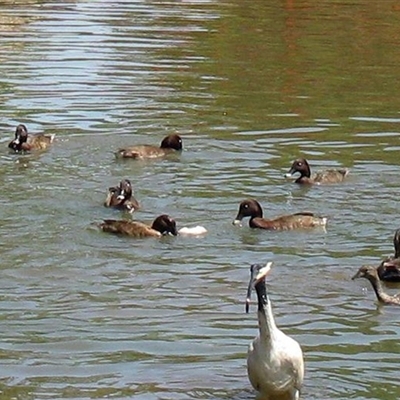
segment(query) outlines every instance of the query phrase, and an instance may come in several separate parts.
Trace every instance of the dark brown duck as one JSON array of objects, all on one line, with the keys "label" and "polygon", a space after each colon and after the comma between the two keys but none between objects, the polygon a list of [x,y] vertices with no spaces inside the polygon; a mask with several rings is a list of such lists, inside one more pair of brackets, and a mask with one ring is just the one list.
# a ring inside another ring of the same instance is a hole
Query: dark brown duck
[{"label": "dark brown duck", "polygon": [[311,170],[307,160],[303,158],[299,158],[293,162],[290,171],[284,176],[289,177],[293,177],[294,174],[299,173],[301,174],[295,181],[295,183],[302,184],[329,184],[342,182],[349,173],[349,169],[331,169],[323,171],[318,172],[311,177]]},{"label": "dark brown duck", "polygon": [[362,266],[358,271],[352,278],[353,279],[364,278],[370,281],[375,293],[377,298],[379,302],[383,304],[396,305],[400,305],[400,299],[399,295],[391,296],[384,292],[381,281],[380,281],[376,267],[370,266]]},{"label": "dark brown duck", "polygon": [[378,266],[377,270],[379,278],[384,281],[395,282],[400,282],[400,229],[397,229],[395,233],[393,238],[394,252],[394,256],[388,258],[382,261],[380,265]]},{"label": "dark brown duck", "polygon": [[315,214],[308,212],[301,212],[289,215],[280,216],[270,220],[263,218],[263,211],[261,206],[255,199],[248,199],[241,202],[240,204],[238,213],[233,223],[237,225],[244,217],[250,217],[249,224],[250,228],[256,228],[270,230],[284,230],[303,229],[319,227],[325,227],[327,222],[327,218],[316,216]]},{"label": "dark brown duck", "polygon": [[16,127],[15,138],[7,146],[16,153],[21,152],[28,152],[34,150],[43,150],[47,148],[54,140],[55,135],[35,134],[36,135],[29,134],[27,129],[25,125],[21,124]]},{"label": "dark brown duck", "polygon": [[151,237],[160,237],[169,234],[176,236],[178,234],[175,220],[167,215],[159,215],[153,222],[151,226],[145,224],[137,221],[119,220],[105,220],[100,225],[100,227],[103,231],[119,235],[125,235],[138,238]]},{"label": "dark brown duck", "polygon": [[147,159],[163,157],[171,153],[182,150],[182,140],[180,136],[176,134],[172,134],[164,138],[161,143],[160,147],[155,146],[151,145],[141,145],[124,148],[117,151],[116,154],[117,157],[128,158],[143,159]]},{"label": "dark brown duck", "polygon": [[105,207],[110,207],[115,208],[126,211],[132,213],[140,208],[139,202],[133,196],[133,189],[131,183],[128,179],[125,179],[120,182],[119,186],[109,188],[108,194],[104,204]]}]

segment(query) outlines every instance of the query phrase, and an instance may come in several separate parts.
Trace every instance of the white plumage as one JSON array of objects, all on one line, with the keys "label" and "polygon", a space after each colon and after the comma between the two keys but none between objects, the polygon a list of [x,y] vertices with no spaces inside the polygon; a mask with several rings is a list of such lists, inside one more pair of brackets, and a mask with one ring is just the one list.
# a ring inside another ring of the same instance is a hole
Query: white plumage
[{"label": "white plumage", "polygon": [[246,305],[246,312],[248,312],[251,292],[253,285],[257,293],[258,301],[258,312],[259,334],[249,346],[247,360],[248,376],[253,387],[262,394],[264,400],[298,400],[299,398],[304,375],[304,367],[303,354],[299,343],[284,333],[276,326],[266,288],[265,278],[271,269],[272,261],[265,265],[256,264],[251,266],[251,278],[249,284]]},{"label": "white plumage", "polygon": [[199,226],[191,227],[184,227],[180,229],[178,231],[180,235],[195,236],[199,236],[204,234],[207,233],[207,229],[205,227],[201,226],[197,225]]}]

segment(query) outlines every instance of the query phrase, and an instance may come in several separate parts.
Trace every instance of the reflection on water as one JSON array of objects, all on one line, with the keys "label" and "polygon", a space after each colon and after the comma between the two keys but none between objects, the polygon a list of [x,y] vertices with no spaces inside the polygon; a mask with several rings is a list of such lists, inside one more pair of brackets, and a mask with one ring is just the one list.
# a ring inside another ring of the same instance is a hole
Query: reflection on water
[{"label": "reflection on water", "polygon": [[[0,339],[1,372],[0,389],[4,398],[41,398],[254,399],[245,367],[247,346],[257,332],[256,313],[243,313],[249,264],[271,260],[275,261],[268,287],[278,325],[301,343],[306,357],[305,399],[394,399],[400,397],[398,378],[399,311],[394,307],[378,307],[369,283],[349,280],[361,264],[375,264],[392,252],[392,234],[398,227],[399,142],[398,65],[399,9],[393,1],[359,5],[351,2],[254,2],[248,6],[231,0],[214,2],[203,1],[73,2],[2,2],[0,9],[2,149],[0,153],[2,261]],[[172,215],[180,226],[205,225],[210,233],[203,237],[181,237],[139,241],[100,233],[95,224],[106,218],[130,217],[101,206],[108,189],[124,178],[130,179],[144,208],[131,217],[147,223],[163,212]],[[260,232],[231,225],[241,200],[252,196],[261,202],[267,218],[306,209],[329,217],[327,232]],[[343,185],[301,188],[283,177],[299,154],[308,158],[313,168],[349,167],[352,173]],[[114,150],[135,143],[156,143],[173,131],[183,136],[184,153],[161,161],[138,162],[115,160]],[[22,156],[9,154],[7,146],[18,123],[25,123],[31,132],[56,133],[54,147],[47,152]],[[388,287],[390,294],[400,289]]]}]

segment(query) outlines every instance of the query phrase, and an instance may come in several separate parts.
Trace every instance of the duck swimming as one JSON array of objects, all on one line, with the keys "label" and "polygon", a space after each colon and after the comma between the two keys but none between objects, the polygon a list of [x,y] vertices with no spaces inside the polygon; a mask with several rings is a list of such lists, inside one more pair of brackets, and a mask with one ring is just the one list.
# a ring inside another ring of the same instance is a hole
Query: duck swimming
[{"label": "duck swimming", "polygon": [[99,226],[104,232],[107,232],[120,235],[125,235],[138,238],[149,237],[160,237],[169,234],[176,236],[178,234],[175,220],[167,215],[159,215],[153,222],[151,226],[145,224],[137,221],[119,220],[114,220],[108,219],[103,221]]},{"label": "duck swimming", "polygon": [[383,304],[394,305],[400,305],[400,295],[391,296],[384,292],[381,281],[380,281],[376,267],[370,266],[362,266],[358,271],[352,278],[353,279],[364,278],[369,280],[375,292],[377,298],[379,302]]},{"label": "duck swimming", "polygon": [[127,211],[130,213],[132,213],[140,208],[139,202],[133,197],[133,189],[131,183],[128,179],[125,179],[120,182],[119,186],[114,187],[110,187],[107,197],[104,203],[104,207],[111,207]]},{"label": "duck swimming", "polygon": [[155,146],[151,145],[141,145],[124,148],[117,151],[116,154],[117,157],[127,158],[144,159],[149,159],[163,157],[171,153],[183,150],[182,149],[182,140],[180,136],[176,134],[172,134],[165,137],[162,141],[160,147]]},{"label": "duck swimming", "polygon": [[16,127],[15,138],[7,145],[10,149],[17,153],[22,152],[28,152],[34,150],[43,150],[47,148],[54,140],[55,135],[35,134],[36,135],[29,134],[27,129],[25,125],[21,124]]},{"label": "duck swimming", "polygon": [[395,282],[400,282],[400,229],[397,229],[394,235],[393,241],[394,247],[394,256],[388,258],[382,261],[380,265],[378,266],[377,270],[379,278],[384,281]]},{"label": "duck swimming", "polygon": [[349,169],[331,169],[319,172],[312,176],[311,175],[311,170],[309,164],[305,158],[299,158],[294,161],[289,171],[284,177],[291,177],[298,172],[300,173],[300,177],[295,180],[295,183],[302,184],[324,184],[337,183],[342,182],[349,173]]},{"label": "duck swimming", "polygon": [[271,220],[263,218],[263,211],[261,205],[254,199],[247,199],[240,203],[238,214],[232,224],[239,225],[244,217],[250,217],[249,224],[250,228],[256,228],[270,230],[288,230],[321,227],[325,227],[327,222],[327,217],[320,217],[308,212],[301,212],[289,215],[281,216]]},{"label": "duck swimming", "polygon": [[304,362],[302,350],[298,342],[281,331],[276,325],[267,291],[265,278],[270,271],[272,263],[270,261],[267,265],[253,264],[250,269],[250,279],[248,287],[246,303],[246,313],[249,312],[250,299],[253,285],[256,291],[258,300],[258,317],[259,333],[249,346],[247,360],[248,377],[253,387],[263,396],[263,400],[298,400],[304,377]]}]

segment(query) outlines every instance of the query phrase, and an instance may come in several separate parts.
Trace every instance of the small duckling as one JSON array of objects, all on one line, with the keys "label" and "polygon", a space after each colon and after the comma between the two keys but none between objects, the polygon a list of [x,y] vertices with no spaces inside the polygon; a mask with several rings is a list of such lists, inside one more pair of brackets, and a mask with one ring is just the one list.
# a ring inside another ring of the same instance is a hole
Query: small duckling
[{"label": "small duckling", "polygon": [[131,183],[128,179],[125,179],[120,182],[119,186],[114,187],[110,187],[107,197],[104,203],[104,207],[111,207],[119,209],[129,211],[127,212],[132,213],[140,208],[139,202],[133,196],[133,189]]},{"label": "small duckling", "polygon": [[268,295],[265,279],[270,270],[272,261],[265,265],[255,264],[250,267],[250,279],[248,287],[246,303],[246,313],[248,313],[252,288],[254,286],[257,293],[258,303],[258,319],[259,333],[250,345],[248,350],[247,361],[248,377],[253,387],[262,395],[264,400],[298,400],[304,377],[304,362],[302,350],[298,342],[281,331],[276,325],[270,301]]},{"label": "small duckling", "polygon": [[378,266],[377,271],[380,279],[384,281],[395,282],[400,282],[400,229],[397,229],[394,235],[393,241],[394,249],[394,256],[388,258],[382,261],[380,265]]},{"label": "small duckling", "polygon": [[173,135],[169,135],[162,140],[160,147],[155,146],[151,145],[141,145],[124,148],[117,151],[116,154],[117,157],[127,158],[142,159],[149,159],[163,157],[171,153],[182,150],[182,140],[180,136],[176,134],[171,134]]},{"label": "small duckling", "polygon": [[125,235],[138,238],[149,237],[160,237],[169,234],[176,236],[178,234],[175,220],[167,215],[159,215],[153,222],[151,226],[145,224],[137,221],[119,220],[104,220],[99,226],[103,231],[115,234]]},{"label": "small duckling", "polygon": [[17,153],[22,152],[28,152],[34,150],[43,150],[47,148],[54,140],[55,135],[35,134],[36,135],[29,134],[27,129],[25,125],[21,124],[16,127],[15,138],[7,145],[10,149]]},{"label": "small duckling", "polygon": [[306,159],[300,158],[293,162],[291,168],[285,177],[289,178],[293,176],[296,172],[300,172],[300,176],[295,181],[295,183],[302,184],[324,184],[337,183],[342,182],[349,173],[349,169],[332,169],[324,171],[318,172],[315,175],[311,176],[311,172],[310,167]]},{"label": "small duckling", "polygon": [[281,216],[271,220],[263,219],[263,211],[260,204],[254,199],[247,199],[240,203],[238,214],[233,222],[236,225],[240,225],[242,219],[246,217],[250,217],[249,224],[250,228],[256,228],[270,230],[288,230],[310,228],[321,227],[325,227],[327,222],[327,218],[317,216],[309,212],[301,212],[289,215]]},{"label": "small duckling", "polygon": [[375,292],[377,298],[379,302],[383,304],[394,305],[400,305],[400,295],[391,296],[384,292],[381,281],[380,281],[376,267],[368,266],[362,266],[358,271],[352,278],[353,279],[364,278],[369,280]]}]

